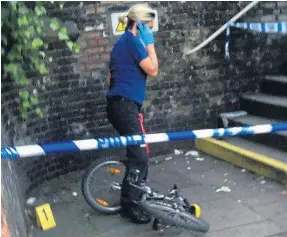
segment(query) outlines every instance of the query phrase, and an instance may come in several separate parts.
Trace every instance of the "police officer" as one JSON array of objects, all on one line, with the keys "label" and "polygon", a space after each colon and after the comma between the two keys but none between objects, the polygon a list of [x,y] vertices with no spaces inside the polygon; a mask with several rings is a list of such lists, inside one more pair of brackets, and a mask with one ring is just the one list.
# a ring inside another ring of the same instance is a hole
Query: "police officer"
[{"label": "police officer", "polygon": [[[110,122],[120,135],[124,136],[138,134],[142,134],[141,124],[138,117],[145,98],[147,76],[156,77],[158,73],[158,59],[155,51],[153,33],[151,29],[153,27],[155,15],[152,9],[144,4],[137,4],[129,9],[127,14],[119,17],[119,22],[127,25],[125,32],[119,39],[114,46],[111,53],[110,68],[107,78],[107,83],[109,87],[107,94],[107,115]],[[148,164],[146,151],[144,147],[136,146],[127,146],[127,163],[125,176],[122,184],[121,203],[123,216],[128,218],[135,223],[148,223],[151,218],[132,202],[141,196],[130,186],[128,181],[130,177],[135,171],[139,171],[137,179],[138,184],[144,185],[147,177],[148,169]]]}]

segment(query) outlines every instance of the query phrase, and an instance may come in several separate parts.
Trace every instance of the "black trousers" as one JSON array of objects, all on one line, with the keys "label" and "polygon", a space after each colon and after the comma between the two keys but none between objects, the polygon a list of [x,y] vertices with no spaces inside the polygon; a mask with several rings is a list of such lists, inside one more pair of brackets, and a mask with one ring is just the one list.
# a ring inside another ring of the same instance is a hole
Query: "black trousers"
[{"label": "black trousers", "polygon": [[[112,97],[107,97],[107,116],[109,121],[121,136],[133,135],[138,134],[142,134],[142,130],[138,115],[140,112],[141,106],[135,102],[120,96],[116,96]],[[122,185],[122,200],[128,201],[136,200],[140,197],[140,193],[130,186],[127,180],[127,178],[130,174],[132,170],[138,170],[140,171],[138,179],[138,182],[142,182],[146,180],[148,172],[148,162],[147,155],[145,147],[141,147],[137,145],[138,146],[127,146],[127,163],[126,170]]]}]

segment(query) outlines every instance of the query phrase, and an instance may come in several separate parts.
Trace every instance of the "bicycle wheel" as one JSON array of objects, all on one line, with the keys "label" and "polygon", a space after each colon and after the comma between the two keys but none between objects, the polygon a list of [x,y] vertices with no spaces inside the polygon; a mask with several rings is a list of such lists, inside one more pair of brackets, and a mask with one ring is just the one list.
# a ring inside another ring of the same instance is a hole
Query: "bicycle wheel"
[{"label": "bicycle wheel", "polygon": [[158,219],[164,224],[178,227],[183,228],[188,230],[192,230],[198,232],[206,233],[209,229],[209,223],[202,219],[203,218],[198,218],[195,216],[187,212],[180,211],[173,209],[173,208],[163,204],[159,204],[157,201],[151,200],[145,200],[141,202],[142,207],[146,210],[146,212]]},{"label": "bicycle wheel", "polygon": [[95,210],[105,214],[115,214],[120,212],[121,208],[120,204],[121,186],[122,180],[124,176],[125,172],[125,164],[123,160],[116,156],[111,157],[105,157],[97,159],[86,172],[83,177],[81,186],[83,195],[88,204]]}]

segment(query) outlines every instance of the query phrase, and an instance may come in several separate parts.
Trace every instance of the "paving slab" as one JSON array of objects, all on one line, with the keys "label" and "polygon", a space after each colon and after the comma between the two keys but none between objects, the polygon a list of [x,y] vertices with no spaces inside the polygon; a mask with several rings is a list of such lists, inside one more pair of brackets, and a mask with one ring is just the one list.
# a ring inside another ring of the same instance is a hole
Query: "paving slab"
[{"label": "paving slab", "polygon": [[286,237],[287,236],[287,232],[282,232],[282,233],[271,235],[265,237]]},{"label": "paving slab", "polygon": [[[280,230],[274,223],[268,220],[264,220],[266,221],[261,221],[233,227],[224,229],[217,231],[212,232],[206,235],[206,237],[210,237],[208,236],[215,237],[231,237],[251,236],[249,237],[256,236],[265,236],[271,234],[278,233]],[[263,233],[265,235],[259,235]]]},{"label": "paving slab", "polygon": [[[149,179],[149,185],[162,191],[172,188],[173,184],[177,183],[182,192],[191,202],[200,204],[202,211],[202,215],[211,225],[209,232],[204,235],[176,228],[171,228],[156,232],[151,229],[151,225],[135,225],[123,219],[118,215],[102,215],[92,209],[85,201],[81,193],[80,184],[83,172],[74,172],[44,184],[35,191],[32,195],[46,202],[50,202],[58,227],[47,231],[43,231],[36,227],[32,228],[30,235],[34,237],[126,237],[137,236],[141,237],[162,236],[175,237],[173,236],[188,237],[198,236],[217,237],[256,237],[287,236],[286,221],[287,197],[284,186],[241,169],[223,161],[200,153],[199,158],[190,156],[172,154],[172,159],[150,166]],[[223,186],[230,187],[230,192],[217,192]]]}]

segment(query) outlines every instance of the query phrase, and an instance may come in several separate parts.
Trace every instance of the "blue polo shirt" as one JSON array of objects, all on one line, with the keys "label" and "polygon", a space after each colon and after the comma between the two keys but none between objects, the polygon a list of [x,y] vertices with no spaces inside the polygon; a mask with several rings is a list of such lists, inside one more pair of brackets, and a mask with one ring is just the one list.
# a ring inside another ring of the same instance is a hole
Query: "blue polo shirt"
[{"label": "blue polo shirt", "polygon": [[122,96],[135,101],[140,104],[143,104],[145,97],[145,91],[147,75],[141,68],[139,64],[142,60],[148,57],[148,54],[145,47],[143,43],[139,38],[135,36],[130,32],[126,31],[115,44],[112,50],[111,55],[110,65],[111,79],[110,87],[106,95],[107,97],[114,96]]}]

